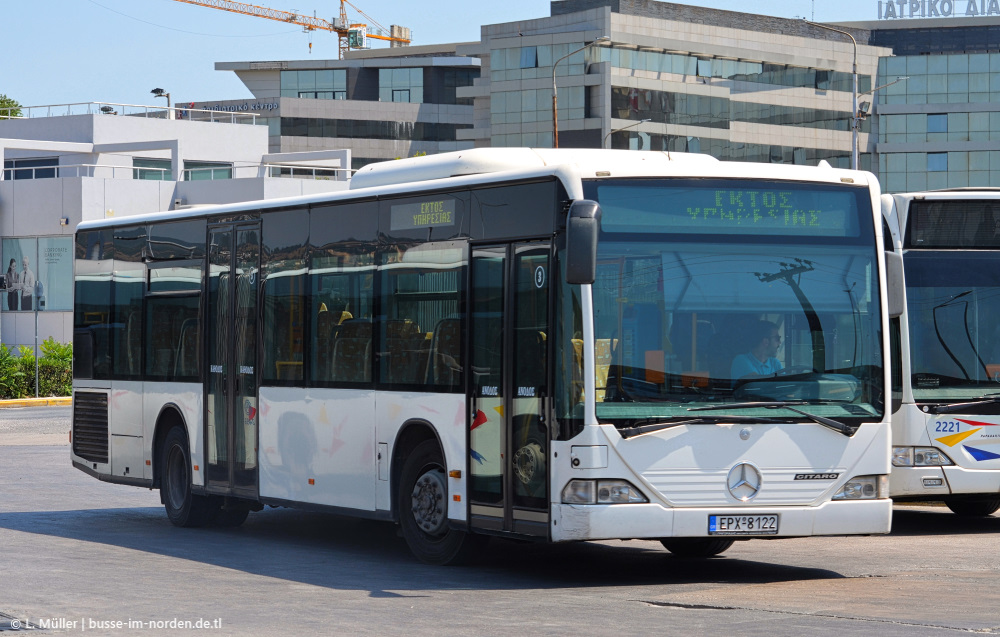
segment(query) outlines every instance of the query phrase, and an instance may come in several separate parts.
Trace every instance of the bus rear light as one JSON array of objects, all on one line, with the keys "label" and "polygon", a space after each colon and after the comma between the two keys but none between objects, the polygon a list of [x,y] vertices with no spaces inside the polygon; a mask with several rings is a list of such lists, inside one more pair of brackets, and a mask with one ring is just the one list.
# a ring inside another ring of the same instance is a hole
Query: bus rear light
[{"label": "bus rear light", "polygon": [[939,466],[946,466],[954,464],[947,455],[938,449],[933,447],[893,447],[892,452],[892,465],[902,467]]},{"label": "bus rear light", "polygon": [[888,475],[871,475],[852,478],[833,496],[831,500],[861,500],[884,499],[889,498],[889,484]]},{"label": "bus rear light", "polygon": [[567,504],[612,504],[647,503],[648,499],[629,482],[622,480],[589,480],[575,479],[568,482],[562,493],[562,503]]}]

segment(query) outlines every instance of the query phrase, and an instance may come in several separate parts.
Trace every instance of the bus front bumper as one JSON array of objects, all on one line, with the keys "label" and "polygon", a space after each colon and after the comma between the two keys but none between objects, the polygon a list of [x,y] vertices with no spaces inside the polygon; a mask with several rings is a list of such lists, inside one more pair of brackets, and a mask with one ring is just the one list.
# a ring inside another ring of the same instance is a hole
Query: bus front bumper
[{"label": "bus front bumper", "polygon": [[888,499],[827,502],[818,506],[789,507],[785,506],[767,507],[669,508],[654,503],[644,504],[582,505],[553,504],[551,512],[552,541],[571,541],[613,539],[657,539],[669,537],[723,537],[709,534],[709,516],[745,516],[778,515],[778,533],[725,535],[730,538],[769,538],[835,535],[860,535],[883,534],[890,532],[892,509],[892,501]]}]

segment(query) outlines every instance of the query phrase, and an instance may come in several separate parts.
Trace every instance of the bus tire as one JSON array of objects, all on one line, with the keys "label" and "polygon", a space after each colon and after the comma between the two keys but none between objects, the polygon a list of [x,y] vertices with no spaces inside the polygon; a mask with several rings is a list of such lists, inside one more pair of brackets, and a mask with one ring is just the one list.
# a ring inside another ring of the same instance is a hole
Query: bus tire
[{"label": "bus tire", "polygon": [[400,525],[403,537],[412,553],[422,562],[435,565],[459,564],[467,560],[485,538],[450,528],[447,516],[448,502],[447,478],[440,450],[435,440],[426,440],[416,446],[406,458],[401,470],[398,496]]},{"label": "bus tire", "polygon": [[734,544],[734,540],[707,538],[664,538],[659,541],[667,550],[678,557],[691,558],[706,558],[720,554],[729,548]]},{"label": "bus tire", "polygon": [[217,499],[207,496],[193,494],[191,490],[191,480],[192,472],[190,456],[186,435],[181,427],[173,427],[167,434],[163,442],[160,467],[163,473],[161,480],[161,497],[168,517],[175,526],[184,527],[201,527],[212,521],[219,511],[219,504]]},{"label": "bus tire", "polygon": [[230,499],[223,504],[212,523],[214,526],[226,528],[235,528],[240,526],[244,523],[248,516],[250,511],[250,507],[248,503],[234,499]]},{"label": "bus tire", "polygon": [[950,500],[945,502],[946,506],[955,514],[966,517],[985,517],[991,515],[1000,509],[1000,499],[990,498],[983,499],[968,499]]}]

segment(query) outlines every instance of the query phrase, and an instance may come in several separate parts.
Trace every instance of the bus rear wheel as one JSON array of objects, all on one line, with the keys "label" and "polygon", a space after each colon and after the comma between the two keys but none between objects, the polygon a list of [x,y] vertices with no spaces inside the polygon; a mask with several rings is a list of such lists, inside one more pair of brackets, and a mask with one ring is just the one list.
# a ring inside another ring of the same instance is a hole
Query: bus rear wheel
[{"label": "bus rear wheel", "polygon": [[483,541],[483,537],[450,528],[447,516],[448,502],[447,479],[441,453],[435,440],[427,440],[416,446],[406,459],[402,468],[398,496],[400,523],[403,537],[413,554],[422,562],[437,565],[457,564],[466,561]]},{"label": "bus rear wheel", "polygon": [[193,494],[191,488],[192,469],[186,435],[181,427],[173,427],[166,435],[161,452],[161,498],[168,517],[175,526],[184,527],[201,527],[213,521],[219,511],[219,504],[216,498]]},{"label": "bus rear wheel", "polygon": [[956,500],[946,501],[945,504],[952,512],[961,516],[970,517],[985,517],[991,515],[1000,509],[1000,499],[989,498],[985,499],[976,499]]},{"label": "bus rear wheel", "polygon": [[734,540],[706,538],[665,538],[660,540],[661,544],[675,556],[689,558],[706,558],[720,554],[729,548],[734,544]]},{"label": "bus rear wheel", "polygon": [[226,528],[233,528],[238,527],[243,524],[249,515],[250,507],[248,503],[234,499],[227,499],[219,510],[212,523],[215,526]]}]

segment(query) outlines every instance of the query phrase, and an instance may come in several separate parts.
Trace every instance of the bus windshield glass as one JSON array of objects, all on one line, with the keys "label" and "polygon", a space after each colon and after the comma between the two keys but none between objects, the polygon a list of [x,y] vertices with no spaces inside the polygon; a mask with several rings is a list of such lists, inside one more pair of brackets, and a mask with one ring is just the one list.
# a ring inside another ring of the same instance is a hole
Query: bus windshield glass
[{"label": "bus windshield glass", "polygon": [[[795,403],[797,408],[854,425],[881,419],[884,410],[878,271],[869,189],[849,185],[730,179],[639,179],[589,182],[587,195],[602,205],[597,275],[593,288],[596,334],[597,418],[623,428],[708,416],[706,422],[734,416],[758,416],[769,419],[802,420],[802,416],[773,406],[775,402]],[[709,406],[713,411],[691,412],[695,408]],[[770,409],[746,403],[772,403]]]},{"label": "bus windshield glass", "polygon": [[915,400],[936,402],[972,399],[1000,390],[1000,323],[996,318],[1000,312],[1000,272],[995,268],[996,253],[987,251],[910,250],[904,254],[911,367],[911,384]]}]

